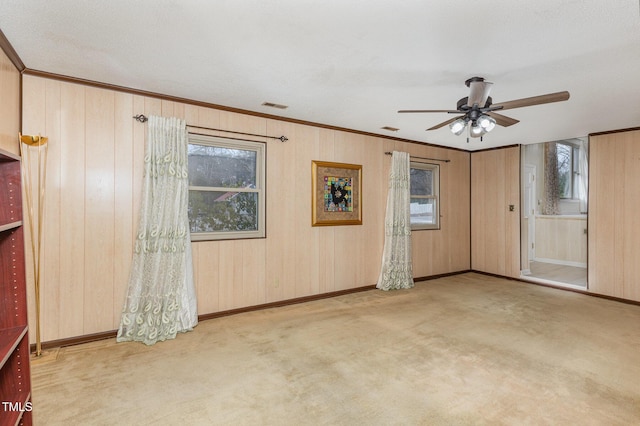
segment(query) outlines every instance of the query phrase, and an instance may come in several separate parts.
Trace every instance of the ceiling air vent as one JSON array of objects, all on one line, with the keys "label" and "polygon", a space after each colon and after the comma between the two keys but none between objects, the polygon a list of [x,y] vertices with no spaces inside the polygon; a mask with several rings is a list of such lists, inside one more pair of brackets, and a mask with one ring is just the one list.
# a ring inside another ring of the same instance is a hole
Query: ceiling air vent
[{"label": "ceiling air vent", "polygon": [[279,109],[286,109],[289,107],[286,105],[278,104],[270,102],[263,102],[262,105],[265,106],[266,106]]},{"label": "ceiling air vent", "polygon": [[382,130],[386,130],[388,131],[395,132],[399,130],[400,129],[388,126],[381,127]]}]

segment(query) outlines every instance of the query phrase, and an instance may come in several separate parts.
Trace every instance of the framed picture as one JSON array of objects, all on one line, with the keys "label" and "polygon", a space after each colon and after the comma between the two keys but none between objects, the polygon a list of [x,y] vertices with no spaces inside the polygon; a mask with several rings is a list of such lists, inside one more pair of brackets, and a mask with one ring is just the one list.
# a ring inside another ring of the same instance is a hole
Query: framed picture
[{"label": "framed picture", "polygon": [[361,197],[362,181],[362,165],[328,162],[312,161],[312,226],[357,225],[362,225],[362,201]]}]

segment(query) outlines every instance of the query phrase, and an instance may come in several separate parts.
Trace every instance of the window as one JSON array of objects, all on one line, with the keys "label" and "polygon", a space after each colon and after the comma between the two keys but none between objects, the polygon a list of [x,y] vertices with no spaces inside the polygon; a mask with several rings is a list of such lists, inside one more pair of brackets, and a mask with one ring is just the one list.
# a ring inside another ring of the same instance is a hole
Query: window
[{"label": "window", "polygon": [[564,199],[574,199],[578,198],[579,172],[579,147],[575,146],[572,144],[557,142],[556,147],[558,175],[559,198]]},{"label": "window", "polygon": [[210,136],[190,135],[188,148],[189,174],[189,204],[188,211],[192,241],[205,240],[251,238],[265,237],[265,143],[223,139]]},{"label": "window", "polygon": [[434,164],[411,162],[410,167],[410,213],[412,230],[433,229],[440,229],[439,214],[439,166]]}]

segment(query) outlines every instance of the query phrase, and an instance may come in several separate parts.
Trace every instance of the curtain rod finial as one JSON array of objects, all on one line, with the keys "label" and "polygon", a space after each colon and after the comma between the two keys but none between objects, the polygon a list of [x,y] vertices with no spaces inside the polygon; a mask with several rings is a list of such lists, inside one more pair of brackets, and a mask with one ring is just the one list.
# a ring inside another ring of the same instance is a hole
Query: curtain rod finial
[{"label": "curtain rod finial", "polygon": [[141,114],[133,116],[134,119],[142,123],[144,123],[148,121],[148,119],[145,115]]}]

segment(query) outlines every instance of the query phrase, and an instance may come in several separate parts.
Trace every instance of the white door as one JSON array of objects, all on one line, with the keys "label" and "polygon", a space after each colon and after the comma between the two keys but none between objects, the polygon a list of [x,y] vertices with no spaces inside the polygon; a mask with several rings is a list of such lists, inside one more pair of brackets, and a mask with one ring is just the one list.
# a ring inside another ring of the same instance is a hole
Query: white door
[{"label": "white door", "polygon": [[535,219],[537,203],[536,196],[536,166],[534,165],[525,164],[524,194],[523,192],[524,203],[523,216],[527,219],[528,229],[528,258],[530,262],[535,259]]}]

